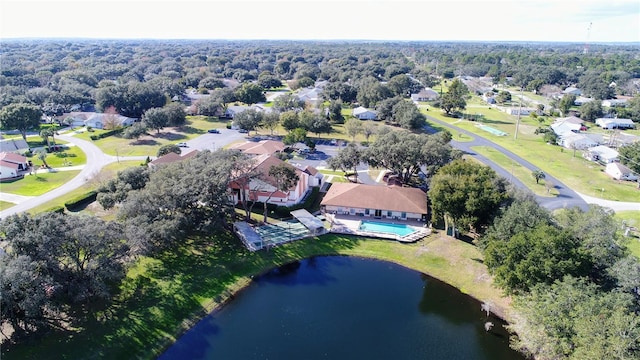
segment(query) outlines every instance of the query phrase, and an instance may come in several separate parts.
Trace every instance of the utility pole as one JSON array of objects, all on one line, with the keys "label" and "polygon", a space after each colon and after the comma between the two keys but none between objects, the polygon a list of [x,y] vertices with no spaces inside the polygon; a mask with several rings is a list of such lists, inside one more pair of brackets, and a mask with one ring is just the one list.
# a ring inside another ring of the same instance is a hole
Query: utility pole
[{"label": "utility pole", "polygon": [[516,127],[514,135],[514,140],[517,140],[518,132],[519,132],[519,128],[521,113],[522,106],[523,88],[525,86],[521,85],[520,94],[519,108],[518,112],[517,117]]}]

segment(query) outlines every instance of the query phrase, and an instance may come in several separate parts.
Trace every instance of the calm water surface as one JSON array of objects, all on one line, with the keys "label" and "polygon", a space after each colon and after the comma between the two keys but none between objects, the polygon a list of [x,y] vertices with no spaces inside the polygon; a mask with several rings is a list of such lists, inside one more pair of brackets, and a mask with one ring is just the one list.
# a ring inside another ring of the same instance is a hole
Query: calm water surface
[{"label": "calm water surface", "polygon": [[[492,360],[511,359],[524,360],[522,356],[508,347],[508,337],[499,320],[485,315],[480,309],[480,303],[449,286],[425,275],[388,262],[357,258],[332,256],[312,258],[274,270],[258,278],[224,307],[201,320],[158,359],[394,359],[483,359]],[[485,321],[491,321],[496,325],[491,332],[484,332]]]}]

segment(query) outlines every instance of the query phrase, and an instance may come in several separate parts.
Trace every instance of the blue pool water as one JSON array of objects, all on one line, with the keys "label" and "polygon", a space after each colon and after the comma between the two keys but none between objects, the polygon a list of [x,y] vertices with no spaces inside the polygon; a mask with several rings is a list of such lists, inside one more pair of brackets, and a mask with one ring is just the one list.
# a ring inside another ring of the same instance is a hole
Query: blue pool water
[{"label": "blue pool water", "polygon": [[480,125],[479,128],[483,130],[498,136],[505,136],[508,134],[500,130],[484,125]]},{"label": "blue pool water", "polygon": [[360,230],[364,231],[395,234],[401,236],[405,236],[416,231],[408,225],[400,224],[393,224],[381,222],[369,221],[361,221]]}]

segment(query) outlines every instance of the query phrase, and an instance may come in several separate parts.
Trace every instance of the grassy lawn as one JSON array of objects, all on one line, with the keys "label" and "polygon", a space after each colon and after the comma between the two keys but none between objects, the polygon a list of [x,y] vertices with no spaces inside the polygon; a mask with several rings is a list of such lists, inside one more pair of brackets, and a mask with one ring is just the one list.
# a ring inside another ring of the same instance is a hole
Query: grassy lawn
[{"label": "grassy lawn", "polygon": [[74,325],[84,330],[73,334],[57,332],[30,344],[3,347],[3,356],[7,358],[36,358],[40,359],[69,358],[133,358],[154,359],[186,329],[190,327],[200,318],[230,298],[234,292],[247,285],[251,277],[283,264],[317,255],[346,255],[380,259],[394,262],[434,276],[483,301],[492,301],[503,313],[509,309],[509,299],[501,297],[501,292],[493,287],[477,248],[461,241],[435,235],[415,244],[403,244],[395,242],[331,235],[294,242],[270,250],[251,253],[244,249],[239,242],[227,234],[222,233],[209,238],[189,239],[175,249],[155,258],[141,257],[129,271],[114,304],[108,311],[98,314],[97,319]]},{"label": "grassy lawn", "polygon": [[[100,173],[79,188],[77,188],[70,192],[29,210],[30,214],[36,214],[40,212],[46,211],[57,206],[64,206],[65,202],[74,198],[79,195],[86,193],[97,188],[100,183],[116,176],[117,172],[129,167],[139,166],[140,162],[138,161],[120,161],[122,162],[109,164],[101,169]],[[96,215],[91,207],[84,210],[95,215]]]},{"label": "grassy lawn", "polygon": [[0,201],[0,211],[2,211],[11,207],[15,205],[14,203],[4,201]]},{"label": "grassy lawn", "polygon": [[227,121],[221,121],[215,117],[195,116],[188,116],[186,125],[174,128],[166,128],[159,133],[150,130],[149,135],[137,139],[125,139],[120,135],[116,135],[93,141],[89,136],[103,132],[103,130],[96,130],[92,132],[83,132],[75,136],[79,138],[91,141],[104,152],[111,155],[128,156],[156,156],[159,148],[163,145],[186,141],[206,133],[207,130],[213,128],[222,128],[226,127]]},{"label": "grassy lawn", "polygon": [[640,211],[620,211],[615,213],[615,217],[622,222],[624,222],[627,226],[634,227],[638,230],[632,232],[628,239],[627,246],[631,253],[640,259]]},{"label": "grassy lawn", "polygon": [[[71,166],[82,165],[86,164],[86,155],[79,147],[73,146],[65,146],[62,151],[51,153],[48,154],[45,160],[50,167],[58,167]],[[32,159],[34,164],[40,161],[35,155]],[[58,141],[55,142],[59,143]]]},{"label": "grassy lawn", "polygon": [[41,173],[37,175],[26,175],[23,179],[10,183],[2,184],[2,192],[20,195],[31,196],[37,196],[48,192],[60,186],[74,178],[80,171],[61,171],[55,172]]},{"label": "grassy lawn", "polygon": [[574,152],[564,148],[544,143],[541,136],[534,134],[535,129],[541,125],[537,120],[527,116],[520,119],[518,138],[514,140],[516,117],[507,114],[496,109],[481,108],[470,108],[467,112],[472,114],[477,112],[483,114],[484,118],[481,122],[511,135],[502,137],[494,136],[478,128],[476,122],[446,117],[437,109],[430,111],[428,115],[482,136],[522,157],[544,172],[558,179],[574,190],[587,195],[617,201],[631,201],[640,202],[640,193],[637,189],[635,183],[614,181],[604,173],[604,167],[596,163],[583,159],[581,150]]},{"label": "grassy lawn", "polygon": [[510,172],[512,176],[518,179],[530,189],[534,194],[542,196],[554,196],[558,195],[558,191],[552,188],[550,192],[548,192],[545,186],[545,180],[543,179],[537,184],[529,169],[513,161],[501,152],[491,147],[477,146],[471,148],[475,151],[493,161]]}]

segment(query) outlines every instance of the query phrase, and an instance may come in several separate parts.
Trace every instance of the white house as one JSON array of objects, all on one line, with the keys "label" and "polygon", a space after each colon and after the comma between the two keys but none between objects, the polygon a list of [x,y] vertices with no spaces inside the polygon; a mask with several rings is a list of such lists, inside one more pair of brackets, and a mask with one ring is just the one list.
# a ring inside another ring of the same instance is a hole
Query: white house
[{"label": "white house", "polygon": [[603,138],[601,134],[583,134],[585,133],[578,134],[573,133],[569,134],[563,134],[558,140],[559,145],[569,149],[576,149],[581,150],[597,146],[603,143]]},{"label": "white house", "polygon": [[619,152],[607,146],[599,145],[597,146],[588,148],[586,152],[582,155],[587,159],[593,161],[597,161],[605,163],[610,163],[618,161]]},{"label": "white house", "polygon": [[627,104],[627,99],[608,99],[606,100],[602,100],[602,106],[605,107],[625,107]]},{"label": "white house", "polygon": [[377,113],[375,110],[371,110],[361,106],[354,109],[353,108],[352,115],[355,117],[361,120],[376,120],[377,118]]},{"label": "white house", "polygon": [[631,129],[635,128],[635,123],[631,119],[615,118],[599,118],[595,120],[596,125],[597,125],[604,129]]},{"label": "white house", "polygon": [[63,115],[63,122],[73,127],[78,126],[89,126],[96,129],[104,129],[108,123],[112,122],[114,126],[131,126],[137,119],[124,116],[117,114],[110,114],[90,112],[74,112]]},{"label": "white house", "polygon": [[576,124],[571,122],[560,120],[562,121],[557,121],[550,125],[551,128],[557,136],[572,135],[569,133],[577,133],[581,131],[582,125],[580,124]]},{"label": "white house", "polygon": [[326,213],[352,215],[356,215],[366,217],[408,220],[421,220],[426,221],[428,212],[427,203],[427,194],[420,189],[407,187],[370,185],[351,183],[333,183],[321,201],[321,207]]},{"label": "white house", "polygon": [[420,93],[411,94],[411,100],[415,102],[433,101],[439,98],[439,94],[435,91],[430,88],[424,88],[424,89],[419,92]]},{"label": "white house", "polygon": [[21,172],[25,172],[29,169],[29,165],[27,161],[27,158],[18,154],[10,152],[2,152],[0,155],[0,179],[8,179],[17,177],[21,175]]},{"label": "white house", "polygon": [[567,87],[566,89],[562,91],[562,94],[572,94],[576,96],[578,96],[582,95],[582,94],[581,90],[575,87]]},{"label": "white house", "polygon": [[233,119],[236,115],[250,109],[250,107],[249,106],[245,106],[231,105],[233,106],[228,106],[226,110],[225,111],[224,116],[227,118]]},{"label": "white house", "polygon": [[606,164],[605,173],[609,175],[613,178],[617,180],[625,180],[634,181],[638,180],[638,176],[632,172],[629,168],[617,162]]}]

